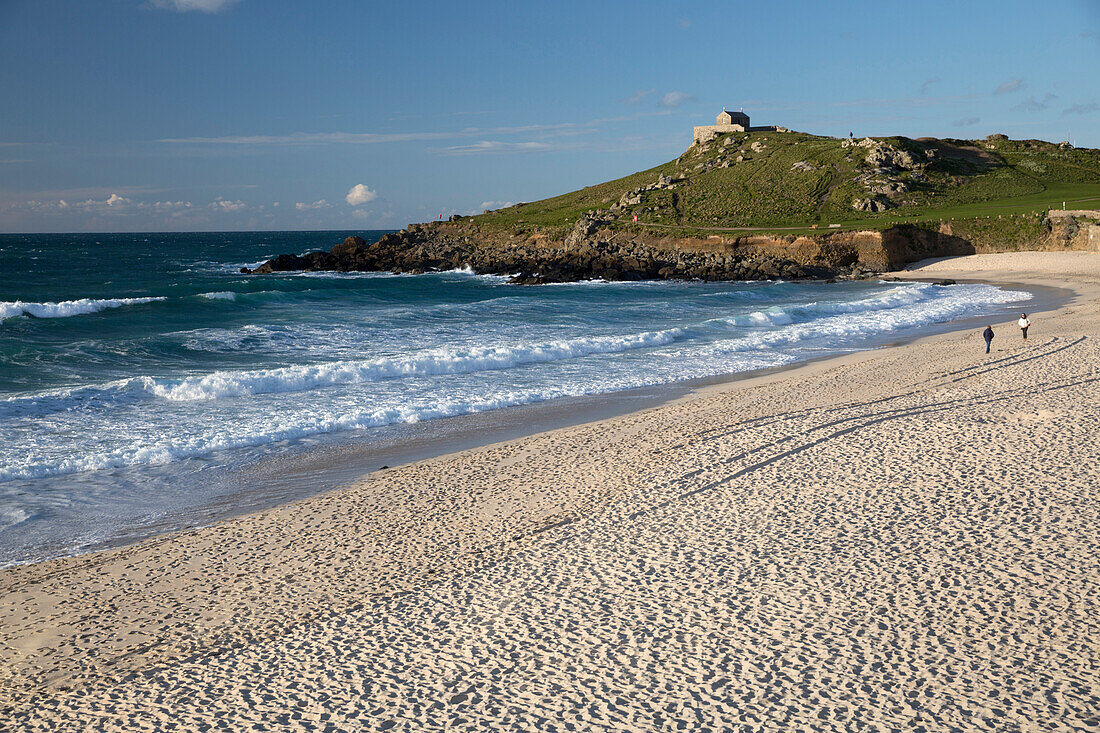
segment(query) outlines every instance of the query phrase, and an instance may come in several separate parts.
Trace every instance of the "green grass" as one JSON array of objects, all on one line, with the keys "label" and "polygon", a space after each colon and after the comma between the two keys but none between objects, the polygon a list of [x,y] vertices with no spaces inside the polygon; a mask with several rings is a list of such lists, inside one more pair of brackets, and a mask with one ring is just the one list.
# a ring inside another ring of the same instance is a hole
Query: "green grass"
[{"label": "green grass", "polygon": [[600,208],[605,208],[618,201],[623,192],[654,182],[659,175],[675,172],[675,163],[671,162],[619,179],[588,187],[559,196],[535,202],[521,204],[474,217],[472,221],[490,228],[500,228],[518,232],[543,231],[551,234],[568,231],[576,221],[588,211]]},{"label": "green grass", "polygon": [[[937,223],[941,221],[990,219],[990,228],[1008,227],[1007,218],[1033,218],[1050,208],[1100,208],[1100,151],[1089,149],[1063,150],[1050,142],[990,139],[978,141],[890,138],[878,139],[927,163],[917,170],[875,175],[867,160],[867,148],[843,146],[841,140],[798,133],[730,133],[705,146],[691,146],[680,158],[641,172],[558,196],[473,217],[470,221],[487,228],[527,234],[538,232],[561,238],[585,212],[610,208],[625,193],[655,182],[662,173],[680,181],[674,189],[642,192],[640,203],[619,210],[615,227],[632,230],[631,218],[636,214],[641,224],[681,227],[668,231],[685,234],[740,228],[791,234],[830,232],[828,224],[839,224],[841,229],[879,229],[902,223]],[[890,195],[893,207],[877,214],[853,209],[853,200],[870,196],[867,179],[905,184],[909,191]],[[792,168],[801,161],[814,169],[802,172]]]}]

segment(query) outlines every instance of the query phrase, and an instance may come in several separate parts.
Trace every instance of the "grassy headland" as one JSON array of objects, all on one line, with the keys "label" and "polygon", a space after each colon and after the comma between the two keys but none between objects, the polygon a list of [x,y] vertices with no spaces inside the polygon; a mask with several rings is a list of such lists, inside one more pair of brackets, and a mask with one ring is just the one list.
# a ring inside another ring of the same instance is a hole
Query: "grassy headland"
[{"label": "grassy headland", "polygon": [[[1049,208],[1100,208],[1100,151],[1035,140],[1013,140],[997,135],[981,140],[888,137],[846,140],[794,132],[726,133],[705,144],[694,144],[677,159],[628,176],[536,202],[525,203],[473,217],[469,221],[487,229],[560,238],[586,213],[601,212],[613,228],[629,231],[663,230],[685,236],[730,231],[789,234],[858,229],[881,229],[900,224],[935,226],[948,221],[978,236],[1016,241],[1036,235]],[[663,175],[673,182],[660,188],[651,186]]]},{"label": "grassy headland", "polygon": [[415,225],[372,243],[353,237],[325,252],[280,256],[251,271],[260,274],[289,270],[383,271],[408,272],[469,268],[481,273],[514,275],[513,283],[531,284],[589,279],[697,279],[720,280],[859,276],[896,268],[927,257],[1034,249],[1100,249],[1100,230],[1091,214],[1058,216],[1048,210],[1063,206],[1073,210],[1100,208],[1100,151],[1034,140],[1013,141],[1000,134],[981,140],[884,138],[838,139],[793,132],[724,133],[694,144],[675,160],[625,177],[546,199],[467,217]]}]

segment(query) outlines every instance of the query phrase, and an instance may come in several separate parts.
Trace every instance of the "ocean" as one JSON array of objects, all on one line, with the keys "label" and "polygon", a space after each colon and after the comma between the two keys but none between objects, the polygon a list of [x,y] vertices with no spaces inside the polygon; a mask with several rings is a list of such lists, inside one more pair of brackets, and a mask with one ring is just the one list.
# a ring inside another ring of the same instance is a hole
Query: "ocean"
[{"label": "ocean", "polygon": [[[233,233],[0,235],[0,566],[75,553],[207,521],[242,505],[245,484],[250,507],[279,499],[279,461],[334,446],[397,444],[458,416],[765,369],[916,337],[953,320],[1005,313],[1031,295],[983,283],[952,286],[877,281],[821,283],[588,282],[528,287],[462,270],[419,275],[313,273],[249,276],[238,273],[280,253],[326,249],[351,234],[377,238],[384,232],[238,232]],[[333,488],[314,475],[314,490]]]}]

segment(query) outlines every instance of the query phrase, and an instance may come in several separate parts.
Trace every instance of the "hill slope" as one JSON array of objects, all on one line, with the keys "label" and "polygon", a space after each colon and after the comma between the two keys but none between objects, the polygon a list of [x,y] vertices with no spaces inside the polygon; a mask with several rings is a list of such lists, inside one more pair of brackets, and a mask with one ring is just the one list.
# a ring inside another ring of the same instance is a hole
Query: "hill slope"
[{"label": "hill slope", "polygon": [[[1100,151],[1033,140],[1015,141],[996,135],[981,141],[895,138],[868,138],[853,141],[795,133],[758,132],[724,134],[705,144],[694,144],[677,159],[642,172],[566,194],[472,217],[472,221],[485,228],[561,235],[588,212],[621,225],[638,217],[639,225],[704,230],[739,228],[778,231],[837,225],[841,228],[884,228],[895,223],[1045,212],[1065,201],[1076,202],[1068,208],[1096,208],[1100,203]],[[672,180],[665,185],[653,186],[662,175]]]}]

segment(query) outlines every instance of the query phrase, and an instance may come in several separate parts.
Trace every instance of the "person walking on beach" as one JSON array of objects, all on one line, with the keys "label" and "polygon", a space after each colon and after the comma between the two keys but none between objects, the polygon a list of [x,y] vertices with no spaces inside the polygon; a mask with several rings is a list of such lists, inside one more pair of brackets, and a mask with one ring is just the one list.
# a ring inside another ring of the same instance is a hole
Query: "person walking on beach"
[{"label": "person walking on beach", "polygon": [[986,345],[986,354],[990,353],[990,349],[991,343],[994,337],[994,332],[990,324],[983,333],[983,337],[985,341]]},{"label": "person walking on beach", "polygon": [[1028,329],[1031,324],[1030,320],[1027,317],[1027,313],[1022,313],[1020,319],[1018,320],[1018,324],[1021,329],[1022,333],[1023,340],[1027,340],[1027,333]]}]

